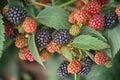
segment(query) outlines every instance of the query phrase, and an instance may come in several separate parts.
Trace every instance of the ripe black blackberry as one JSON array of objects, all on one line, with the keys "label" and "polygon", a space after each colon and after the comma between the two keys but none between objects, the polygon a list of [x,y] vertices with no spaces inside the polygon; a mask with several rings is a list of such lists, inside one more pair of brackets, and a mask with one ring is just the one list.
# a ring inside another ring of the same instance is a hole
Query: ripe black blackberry
[{"label": "ripe black blackberry", "polygon": [[62,63],[61,63],[58,69],[58,74],[61,78],[65,78],[69,77],[70,74],[69,74],[67,70],[67,65],[68,67],[69,62],[65,61]]},{"label": "ripe black blackberry", "polygon": [[114,12],[110,12],[108,13],[104,16],[105,22],[104,26],[106,27],[104,28],[111,28],[115,27],[115,26],[118,21],[118,17],[116,13]]},{"label": "ripe black blackberry", "polygon": [[91,57],[86,56],[88,57],[83,57],[85,58],[81,59],[82,64],[85,66],[92,66],[94,62],[89,58]]},{"label": "ripe black blackberry", "polygon": [[19,33],[17,29],[14,29],[13,34],[12,34],[8,37],[12,40],[16,40],[15,39],[18,35]]},{"label": "ripe black blackberry", "polygon": [[50,42],[52,38],[50,32],[46,29],[38,29],[35,36],[35,40],[36,44],[40,47],[44,47],[45,46]]},{"label": "ripe black blackberry", "polygon": [[79,73],[77,73],[83,76],[87,75],[90,71],[91,70],[91,66],[85,66],[83,65]]},{"label": "ripe black blackberry", "polygon": [[65,44],[69,42],[67,41],[69,41],[71,37],[68,30],[64,29],[60,29],[62,30],[57,31],[54,38],[55,42],[60,45],[64,45]]},{"label": "ripe black blackberry", "polygon": [[25,19],[26,15],[26,11],[23,7],[19,6],[14,6],[10,8],[9,9],[7,15],[8,20],[12,23],[15,24],[19,24],[20,23]]}]

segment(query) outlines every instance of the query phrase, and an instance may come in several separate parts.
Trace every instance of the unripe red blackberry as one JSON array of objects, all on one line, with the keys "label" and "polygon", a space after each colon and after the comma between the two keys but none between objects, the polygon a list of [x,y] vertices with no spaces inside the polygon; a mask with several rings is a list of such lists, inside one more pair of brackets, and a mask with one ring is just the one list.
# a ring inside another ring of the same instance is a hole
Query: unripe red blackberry
[{"label": "unripe red blackberry", "polygon": [[15,40],[15,46],[18,48],[22,48],[27,46],[28,45],[28,41],[26,37],[24,36],[26,35],[18,35]]},{"label": "unripe red blackberry", "polygon": [[68,21],[73,24],[78,23],[85,23],[87,21],[88,13],[87,15],[86,11],[82,10],[75,10],[77,11],[73,11],[69,16]]},{"label": "unripe red blackberry", "polygon": [[79,9],[84,8],[82,7],[86,4],[81,0],[76,0],[75,5],[76,8]]},{"label": "unripe red blackberry", "polygon": [[97,0],[99,4],[103,5],[107,4],[109,0]]},{"label": "unripe red blackberry", "polygon": [[53,40],[47,45],[47,50],[51,53],[52,53],[56,52],[60,50],[62,46],[58,44]]},{"label": "unripe red blackberry", "polygon": [[91,15],[99,14],[101,10],[101,8],[102,8],[100,4],[99,5],[97,1],[91,1],[89,2],[88,2],[85,8],[86,12],[90,14]]},{"label": "unripe red blackberry", "polygon": [[25,49],[25,56],[27,60],[31,62],[35,61],[34,57],[32,55],[32,53],[31,53],[29,48],[27,46]]},{"label": "unripe red blackberry", "polygon": [[94,15],[90,18],[89,22],[89,26],[94,29],[99,30],[97,29],[102,29],[104,26],[104,22],[105,24],[104,19],[101,15],[97,14],[95,15]]},{"label": "unripe red blackberry", "polygon": [[81,62],[77,60],[73,60],[68,66],[67,71],[68,69],[68,73],[74,74],[78,73],[81,69],[82,64],[81,63]]},{"label": "unripe red blackberry", "polygon": [[115,11],[118,16],[120,17],[120,4],[118,4]]},{"label": "unripe red blackberry", "polygon": [[106,55],[102,52],[96,52],[94,59],[95,63],[99,65],[104,64],[107,60],[107,59]]},{"label": "unripe red blackberry", "polygon": [[22,60],[27,60],[31,62],[35,61],[35,60],[30,51],[28,47],[26,47],[21,49],[20,48],[19,54],[19,58]]},{"label": "unripe red blackberry", "polygon": [[37,28],[37,24],[35,20],[31,18],[25,18],[24,22],[23,22],[22,26],[24,29],[26,33],[31,33],[35,32]]},{"label": "unripe red blackberry", "polygon": [[23,49],[20,49],[18,54],[20,59],[23,60],[27,60],[25,54],[26,54],[25,51],[26,48],[21,48]]},{"label": "unripe red blackberry", "polygon": [[48,51],[44,49],[45,50],[43,50],[39,52],[41,60],[44,62],[46,62],[49,58],[51,55]]},{"label": "unripe red blackberry", "polygon": [[20,23],[25,19],[26,15],[26,11],[23,7],[19,6],[14,6],[10,8],[9,9],[7,15],[8,20],[12,23],[15,24],[19,24]]},{"label": "unripe red blackberry", "polygon": [[4,33],[6,37],[9,37],[12,33],[13,35],[14,30],[13,26],[8,22],[6,20],[3,24],[5,29],[5,33]]}]

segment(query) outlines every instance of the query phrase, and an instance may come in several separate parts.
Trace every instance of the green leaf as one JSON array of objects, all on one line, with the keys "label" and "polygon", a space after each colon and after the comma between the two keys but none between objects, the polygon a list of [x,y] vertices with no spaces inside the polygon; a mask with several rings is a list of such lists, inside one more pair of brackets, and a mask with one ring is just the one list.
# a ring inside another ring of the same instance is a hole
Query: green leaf
[{"label": "green leaf", "polygon": [[46,8],[39,13],[37,17],[36,17],[38,22],[49,27],[52,27],[56,29],[69,29],[71,25],[68,23],[68,17],[69,13],[63,9],[58,7],[48,7]]},{"label": "green leaf", "polygon": [[70,0],[55,0],[55,3],[64,3]]},{"label": "green leaf", "polygon": [[38,14],[40,10],[41,9],[34,8],[36,7],[32,5],[28,5],[25,7],[27,11],[27,17],[35,18]]},{"label": "green leaf", "polygon": [[100,65],[96,66],[93,66],[90,72],[86,77],[87,80],[111,80],[113,79],[108,79],[109,76],[110,78],[110,73],[107,72],[109,72],[109,68],[108,70],[104,65]]},{"label": "green leaf", "polygon": [[9,46],[14,42],[8,38],[5,38],[4,44],[3,48],[4,46],[3,50],[7,50],[5,49],[9,48]]},{"label": "green leaf", "polygon": [[106,42],[107,42],[107,41],[103,35],[99,32],[94,29],[91,28],[87,26],[83,26],[81,32],[81,34],[85,34],[85,35],[89,34],[102,40]]},{"label": "green leaf", "polygon": [[4,28],[2,19],[2,15],[0,13],[0,57],[1,59],[3,47],[4,43],[3,43],[5,40],[4,35],[4,31],[5,33]]},{"label": "green leaf", "polygon": [[72,59],[72,53],[68,47],[65,46],[61,48],[61,52],[64,57],[65,55],[65,59],[66,57],[71,63]]},{"label": "green leaf", "polygon": [[98,39],[98,38],[93,37],[90,35],[81,35],[77,37],[73,40],[73,46],[81,49],[89,50],[90,49],[95,50],[99,50],[107,48],[108,44],[104,42],[103,41]]},{"label": "green leaf", "polygon": [[18,5],[24,7],[23,3],[19,0],[9,0],[8,5],[9,3],[9,7],[15,6]]},{"label": "green leaf", "polygon": [[109,44],[110,44],[113,57],[116,55],[120,48],[120,24],[118,24],[115,28],[111,29],[106,29],[104,35],[105,35],[107,39]]},{"label": "green leaf", "polygon": [[45,70],[45,67],[39,55],[39,53],[36,46],[34,36],[36,35],[33,34],[29,36],[28,41],[28,45],[32,54],[37,62],[43,66]]}]

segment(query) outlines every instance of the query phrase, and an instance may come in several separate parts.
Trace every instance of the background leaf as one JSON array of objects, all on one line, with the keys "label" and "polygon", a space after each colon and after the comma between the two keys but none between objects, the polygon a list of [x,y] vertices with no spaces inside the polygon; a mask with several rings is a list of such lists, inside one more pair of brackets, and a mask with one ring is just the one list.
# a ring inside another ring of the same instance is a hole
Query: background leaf
[{"label": "background leaf", "polygon": [[18,5],[24,7],[23,3],[19,0],[9,0],[8,5],[9,3],[9,7],[15,6]]},{"label": "background leaf", "polygon": [[111,29],[106,29],[104,33],[104,34],[107,39],[109,44],[110,44],[113,57],[115,56],[120,48],[120,24],[118,24],[115,28]]},{"label": "background leaf", "polygon": [[49,27],[52,27],[56,29],[68,29],[72,26],[68,23],[68,17],[69,13],[63,9],[58,7],[48,7],[46,8],[39,13],[37,17],[36,17],[38,22]]},{"label": "background leaf", "polygon": [[5,40],[4,35],[4,31],[5,33],[4,28],[2,19],[2,15],[0,13],[0,57],[1,59],[3,47],[4,43],[3,43]]},{"label": "background leaf", "polygon": [[7,65],[10,65],[12,60],[16,60],[16,57],[18,57],[18,54],[17,56],[19,49],[14,46],[14,44],[12,44],[8,47],[10,48],[5,49],[3,52],[2,58],[0,60],[0,72],[1,74],[3,70],[7,67],[10,67]]},{"label": "background leaf", "polygon": [[41,9],[34,8],[36,7],[32,5],[28,5],[25,7],[27,11],[27,17],[35,18],[38,14],[40,10]]},{"label": "background leaf", "polygon": [[88,34],[98,38],[106,42],[107,42],[107,41],[103,35],[99,32],[87,26],[83,26],[81,32],[81,34],[83,34],[87,35]]},{"label": "background leaf", "polygon": [[103,41],[98,39],[98,38],[93,37],[90,35],[81,35],[77,37],[73,40],[73,46],[81,49],[89,50],[90,49],[95,50],[99,50],[107,48],[108,44],[107,46],[107,43],[103,42]]},{"label": "background leaf", "polygon": [[13,42],[13,40],[8,39],[10,38],[5,38],[3,49],[4,50],[5,50],[10,47],[10,46]]},{"label": "background leaf", "polygon": [[7,0],[0,0],[0,10],[2,10],[3,9],[6,4],[7,6],[8,1],[7,3]]},{"label": "background leaf", "polygon": [[28,45],[32,54],[37,62],[43,66],[45,69],[45,67],[39,55],[39,53],[36,46],[34,36],[34,34],[33,34],[29,36],[28,41]]}]

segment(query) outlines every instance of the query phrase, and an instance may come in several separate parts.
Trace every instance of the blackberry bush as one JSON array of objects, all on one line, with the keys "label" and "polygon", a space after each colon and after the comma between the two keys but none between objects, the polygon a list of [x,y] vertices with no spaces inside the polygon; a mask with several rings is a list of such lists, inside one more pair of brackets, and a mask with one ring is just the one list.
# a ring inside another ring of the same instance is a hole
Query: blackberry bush
[{"label": "blackberry bush", "polygon": [[8,20],[12,23],[15,24],[19,24],[20,23],[25,19],[26,15],[26,11],[23,7],[19,6],[14,6],[10,8],[9,9],[7,15]]}]

